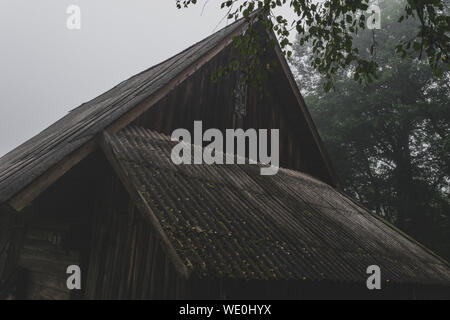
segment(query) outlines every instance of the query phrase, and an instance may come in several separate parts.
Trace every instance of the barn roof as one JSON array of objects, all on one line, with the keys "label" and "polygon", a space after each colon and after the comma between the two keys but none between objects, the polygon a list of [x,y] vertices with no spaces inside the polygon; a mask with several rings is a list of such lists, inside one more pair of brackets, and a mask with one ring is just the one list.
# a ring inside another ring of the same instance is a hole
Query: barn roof
[{"label": "barn roof", "polygon": [[[40,133],[7,154],[0,159],[0,203],[4,203],[32,182],[62,161],[69,155],[93,139],[98,133],[112,125],[138,105],[159,92],[162,88],[166,87],[189,67],[191,73],[202,64],[198,61],[223,43],[229,44],[233,36],[239,34],[247,24],[244,20],[239,20],[201,41],[175,56],[124,81],[105,93],[71,111],[64,117]],[[59,165],[63,167],[72,165],[69,159],[68,164]]]},{"label": "barn roof", "polygon": [[[125,127],[156,103],[225,48],[231,44],[234,37],[240,35],[248,28],[248,23],[244,18],[233,23],[171,58],[138,74],[123,82],[96,98],[74,109],[61,119],[34,137],[0,158],[0,204],[6,203],[19,212],[74,166],[98,147],[95,139],[104,130],[115,132]],[[288,80],[298,102],[298,110],[304,117],[330,177],[330,182],[338,187],[338,181],[320,137],[303,100],[287,63],[281,53],[280,47],[276,46],[275,50],[280,60],[280,65]],[[263,19],[262,10],[257,10],[251,15],[251,19]],[[273,33],[268,32],[266,36],[275,37]]]},{"label": "barn roof", "polygon": [[365,283],[367,278],[366,269],[369,265],[377,265],[381,267],[383,278],[393,283],[450,285],[450,271],[448,263],[434,255],[411,239],[359,206],[348,197],[328,185],[300,172],[282,169],[275,176],[261,176],[258,165],[174,165],[171,160],[171,151],[176,142],[172,142],[168,137],[145,129],[131,127],[113,135],[105,134],[103,148],[118,175],[149,221],[161,236],[176,263],[182,264],[180,269],[199,278],[270,279],[322,280],[355,283]]}]

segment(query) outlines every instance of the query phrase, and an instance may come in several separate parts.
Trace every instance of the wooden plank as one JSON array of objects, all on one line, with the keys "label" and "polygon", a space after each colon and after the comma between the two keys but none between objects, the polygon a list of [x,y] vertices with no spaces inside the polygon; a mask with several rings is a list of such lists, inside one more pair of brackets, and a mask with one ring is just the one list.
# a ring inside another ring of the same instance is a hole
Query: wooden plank
[{"label": "wooden plank", "polygon": [[42,285],[37,284],[33,284],[28,290],[29,290],[28,294],[28,298],[32,300],[66,300],[70,299],[70,292],[67,290],[61,290],[54,287],[50,287]]}]

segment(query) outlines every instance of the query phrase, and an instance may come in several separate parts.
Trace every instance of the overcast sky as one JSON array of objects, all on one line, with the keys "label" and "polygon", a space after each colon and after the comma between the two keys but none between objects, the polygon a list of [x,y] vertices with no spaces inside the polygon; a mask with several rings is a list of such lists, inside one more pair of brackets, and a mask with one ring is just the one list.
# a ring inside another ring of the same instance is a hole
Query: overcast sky
[{"label": "overcast sky", "polygon": [[[203,11],[203,1],[189,9],[178,10],[173,0],[0,0],[0,157],[44,129],[51,124],[82,103],[90,100],[131,76],[155,64],[168,58],[226,25],[226,19],[217,27],[225,14],[219,7],[220,1],[216,0],[209,1]],[[69,30],[66,25],[69,15],[65,12],[70,5],[78,5],[81,10],[81,30]]]}]

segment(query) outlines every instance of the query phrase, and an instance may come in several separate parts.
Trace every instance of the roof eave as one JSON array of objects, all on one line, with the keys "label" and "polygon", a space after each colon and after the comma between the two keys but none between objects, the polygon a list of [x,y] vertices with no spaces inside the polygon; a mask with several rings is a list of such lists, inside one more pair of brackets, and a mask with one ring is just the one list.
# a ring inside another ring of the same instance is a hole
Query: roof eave
[{"label": "roof eave", "polygon": [[[214,47],[198,58],[195,62],[184,69],[169,82],[135,107],[108,126],[105,130],[110,133],[115,133],[125,127],[167,95],[171,91],[232,43],[234,37],[245,31],[248,27],[248,23],[244,23],[229,34]],[[80,147],[54,165],[20,191],[5,201],[16,211],[20,212],[49,187],[73,167],[98,148],[95,136]]]}]

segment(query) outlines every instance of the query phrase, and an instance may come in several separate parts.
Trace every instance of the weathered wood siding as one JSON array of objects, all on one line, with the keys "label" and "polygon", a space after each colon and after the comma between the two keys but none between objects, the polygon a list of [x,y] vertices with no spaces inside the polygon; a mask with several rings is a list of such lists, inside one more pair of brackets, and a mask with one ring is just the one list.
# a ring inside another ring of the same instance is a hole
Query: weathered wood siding
[{"label": "weathered wood siding", "polygon": [[183,282],[175,271],[172,263],[166,255],[159,239],[152,231],[150,226],[143,216],[141,212],[134,207],[126,191],[122,186],[119,180],[112,175],[107,180],[101,196],[98,200],[93,226],[92,246],[88,273],[86,298],[91,299],[170,299],[182,297]]},{"label": "weathered wood siding", "polygon": [[28,281],[25,298],[36,300],[44,299],[48,300],[55,299],[69,299],[72,293],[67,289],[66,281],[68,276],[66,273],[67,267],[71,265],[80,265],[80,251],[65,247],[65,242],[70,236],[71,223],[61,219],[47,220],[42,220],[28,225],[25,241],[20,254],[19,262],[19,266],[26,269],[26,276]]},{"label": "weathered wood siding", "polygon": [[25,225],[17,214],[11,210],[5,207],[1,207],[0,210],[0,299],[11,299],[17,297],[23,297],[24,291],[24,285],[25,281],[20,279],[23,275],[22,270],[16,267],[23,241],[25,232]]},{"label": "weathered wood siding", "polygon": [[82,272],[82,289],[84,288],[90,242],[90,218],[92,214],[92,204],[98,188],[98,183],[104,175],[102,159],[98,153],[87,158],[48,189],[38,198],[22,214],[14,213],[18,218],[15,223],[9,223],[7,228],[20,228],[23,240],[13,240],[14,245],[19,246],[16,259],[10,255],[10,260],[14,260],[14,270],[22,270],[21,278],[25,284],[21,298],[30,299],[58,299],[81,298],[84,290],[68,290],[66,282],[69,275],[65,273],[69,265],[79,265]]}]

